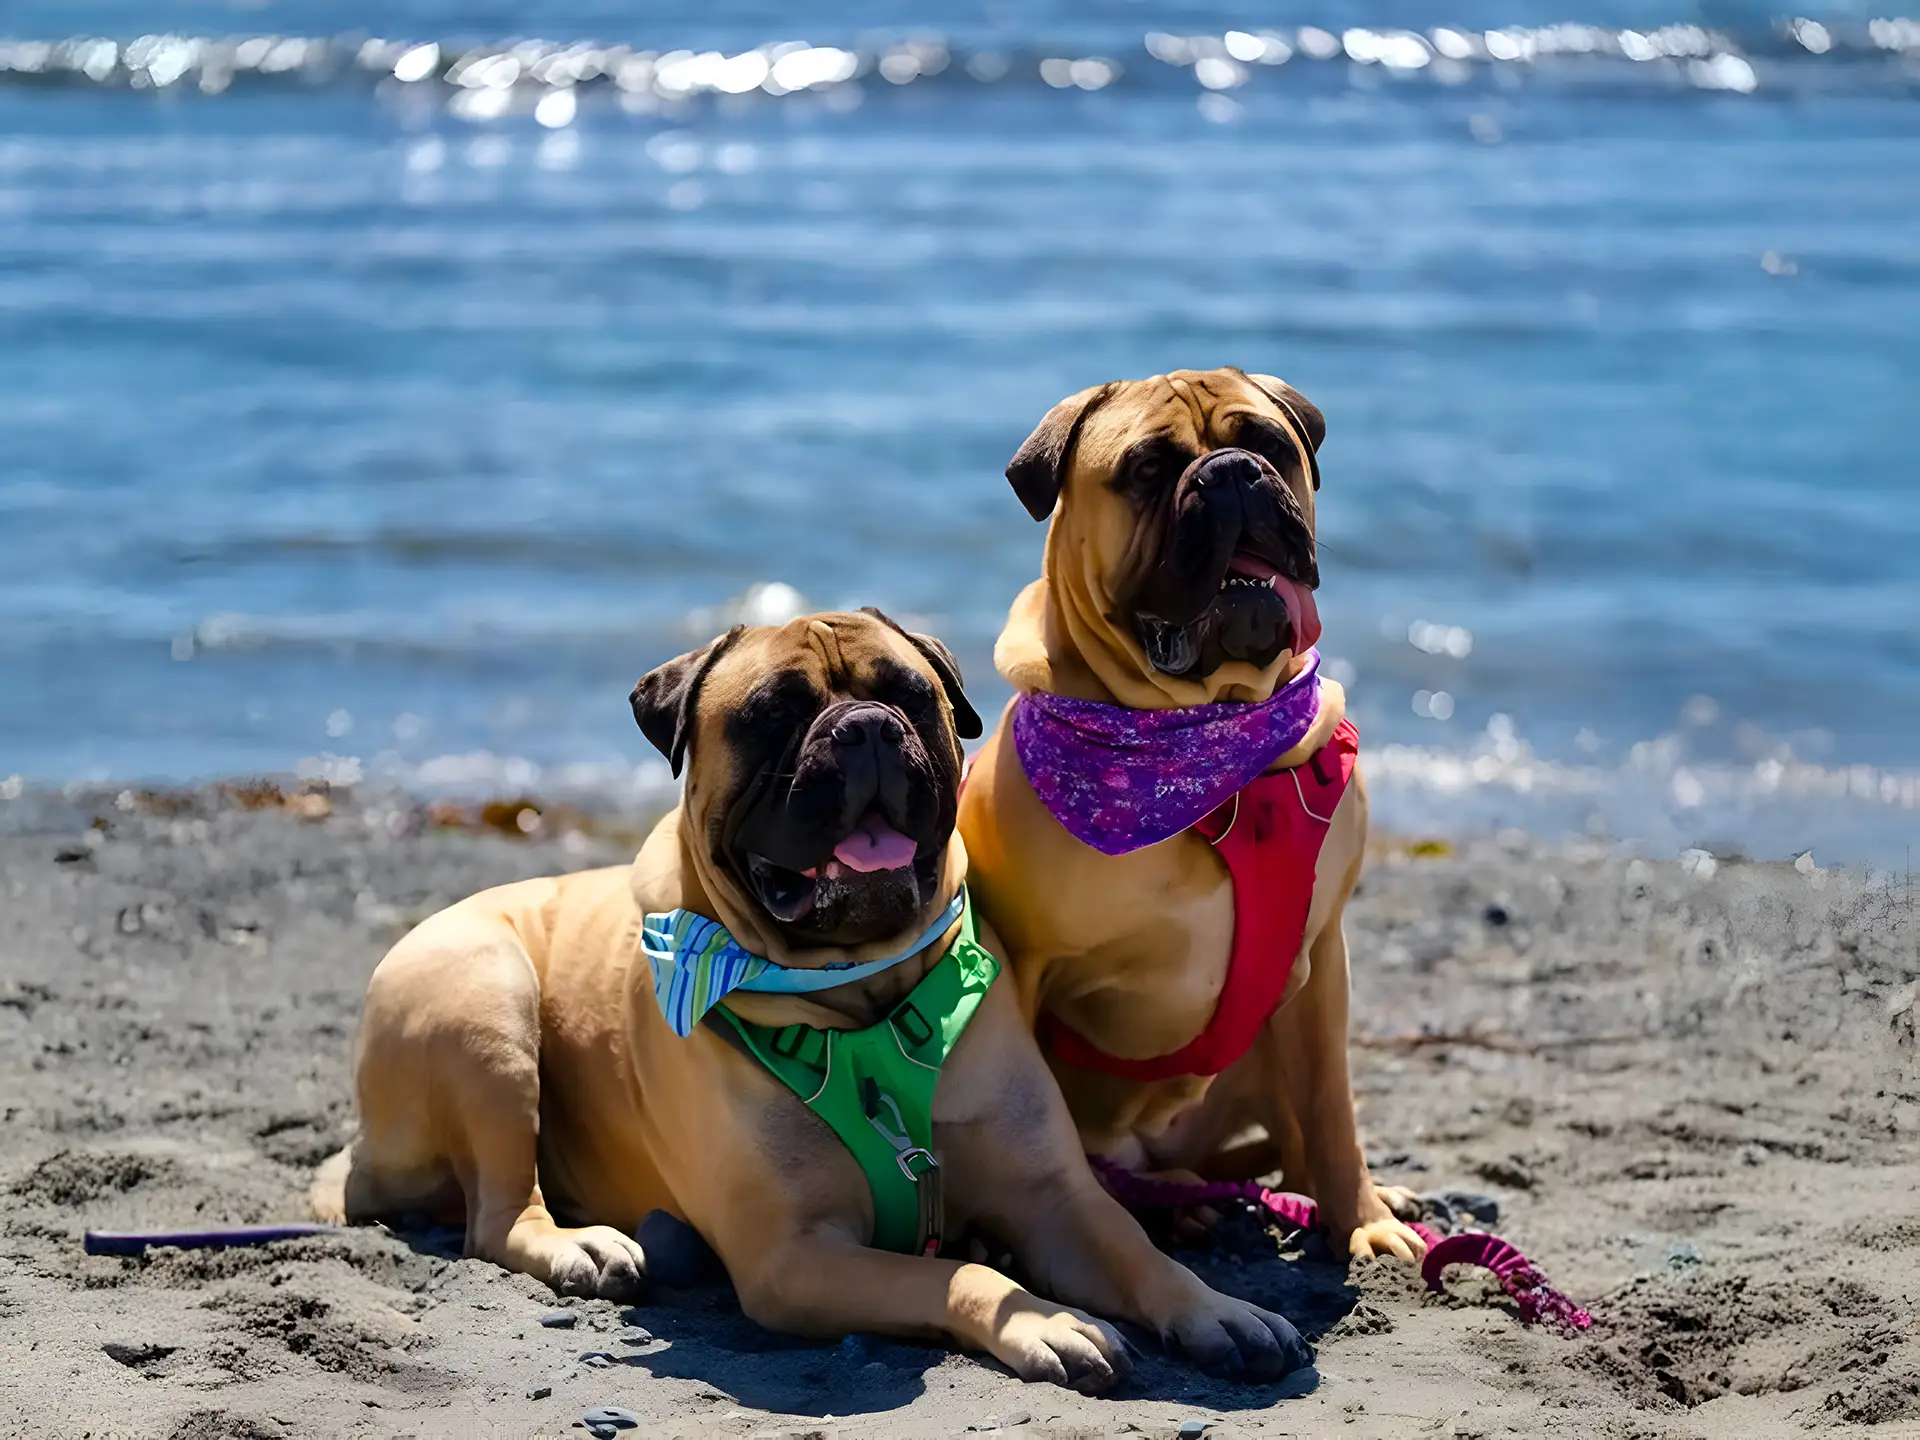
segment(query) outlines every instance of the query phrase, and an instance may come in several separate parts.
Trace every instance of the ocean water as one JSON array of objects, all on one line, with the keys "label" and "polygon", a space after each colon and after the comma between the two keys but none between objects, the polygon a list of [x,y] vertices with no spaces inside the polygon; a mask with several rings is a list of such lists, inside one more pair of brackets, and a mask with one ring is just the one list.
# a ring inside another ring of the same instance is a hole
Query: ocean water
[{"label": "ocean water", "polygon": [[0,9],[0,796],[29,785],[296,770],[466,793],[534,789],[630,803],[669,789],[625,705],[634,677],[740,615],[876,603],[949,639],[985,711],[1005,698],[988,657],[1010,598],[1036,572],[1041,538],[1001,479],[1005,461],[1053,399],[1106,378],[1225,363],[1282,374],[1324,408],[1322,650],[1349,686],[1380,822],[1410,832],[1515,826],[1647,844],[1904,863],[1920,799],[1920,24],[1840,8],[1789,25],[1750,7],[1611,2],[1571,17],[1530,4],[1212,4],[647,7],[578,3],[156,4],[27,1]]}]

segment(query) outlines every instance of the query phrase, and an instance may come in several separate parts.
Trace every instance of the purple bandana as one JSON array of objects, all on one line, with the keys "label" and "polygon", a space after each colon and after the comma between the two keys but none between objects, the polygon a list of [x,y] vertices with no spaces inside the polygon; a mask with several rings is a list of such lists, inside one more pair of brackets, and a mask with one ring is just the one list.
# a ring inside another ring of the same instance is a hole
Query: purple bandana
[{"label": "purple bandana", "polygon": [[1124,854],[1170,838],[1193,825],[1250,782],[1305,736],[1319,711],[1318,652],[1311,648],[1299,673],[1265,702],[1216,703],[1181,709],[1139,710],[1041,692],[1022,692],[1015,705],[1012,724],[1016,750],[1025,773],[1045,806],[1071,835],[1106,855]]}]

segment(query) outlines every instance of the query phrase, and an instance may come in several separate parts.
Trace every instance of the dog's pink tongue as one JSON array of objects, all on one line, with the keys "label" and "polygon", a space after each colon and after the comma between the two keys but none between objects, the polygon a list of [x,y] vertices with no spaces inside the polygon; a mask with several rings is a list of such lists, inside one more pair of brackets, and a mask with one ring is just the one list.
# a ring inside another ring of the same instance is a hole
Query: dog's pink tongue
[{"label": "dog's pink tongue", "polygon": [[1311,589],[1285,576],[1275,574],[1269,581],[1286,605],[1294,634],[1292,649],[1296,656],[1316,644],[1322,629],[1314,593]]},{"label": "dog's pink tongue", "polygon": [[917,849],[916,842],[899,832],[877,813],[869,812],[859,823],[858,827],[835,847],[834,857],[851,869],[862,872],[886,871],[902,868],[913,863]]}]

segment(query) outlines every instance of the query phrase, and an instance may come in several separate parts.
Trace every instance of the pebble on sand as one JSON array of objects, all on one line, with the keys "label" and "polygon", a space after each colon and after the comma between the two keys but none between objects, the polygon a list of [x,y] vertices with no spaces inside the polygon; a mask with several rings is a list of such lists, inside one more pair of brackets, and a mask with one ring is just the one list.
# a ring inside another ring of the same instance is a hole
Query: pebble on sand
[{"label": "pebble on sand", "polygon": [[578,1316],[574,1311],[563,1309],[556,1309],[544,1313],[538,1321],[544,1328],[572,1328],[577,1324]]},{"label": "pebble on sand", "polygon": [[622,1408],[609,1406],[586,1411],[582,1416],[582,1423],[591,1430],[607,1427],[614,1429],[630,1429],[638,1426],[639,1420],[635,1414]]},{"label": "pebble on sand", "polygon": [[1437,1198],[1453,1210],[1465,1212],[1481,1224],[1497,1224],[1499,1217],[1499,1205],[1496,1200],[1481,1193],[1457,1189],[1440,1191]]},{"label": "pebble on sand", "polygon": [[1526,1156],[1515,1153],[1503,1158],[1481,1164],[1477,1169],[1481,1177],[1494,1183],[1522,1190],[1531,1189],[1536,1182],[1531,1164]]},{"label": "pebble on sand", "polygon": [[102,1344],[101,1349],[108,1357],[125,1366],[136,1367],[162,1359],[174,1353],[180,1347],[150,1342],[107,1341]]}]

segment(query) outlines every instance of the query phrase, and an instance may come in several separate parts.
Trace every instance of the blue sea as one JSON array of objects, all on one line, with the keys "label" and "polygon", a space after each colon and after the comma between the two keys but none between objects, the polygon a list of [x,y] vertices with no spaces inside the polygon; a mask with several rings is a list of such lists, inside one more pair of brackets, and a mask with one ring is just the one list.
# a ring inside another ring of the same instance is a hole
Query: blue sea
[{"label": "blue sea", "polygon": [[1348,682],[1380,824],[1414,834],[1516,827],[1645,845],[1902,864],[1920,814],[1920,24],[1858,8],[1781,19],[1749,5],[1605,0],[1577,14],[1487,0],[1284,3],[615,5],[594,0],[394,0],[388,5],[18,0],[0,8],[0,797],[36,786],[290,771],[463,794],[533,791],[637,805],[671,792],[626,709],[633,678],[738,617],[875,603],[950,640],[985,711],[1005,698],[989,656],[1010,599],[1037,568],[1041,538],[1001,478],[1012,451],[1055,398],[1103,379],[1230,363],[1285,376],[1327,413],[1320,515],[1327,669]]}]

